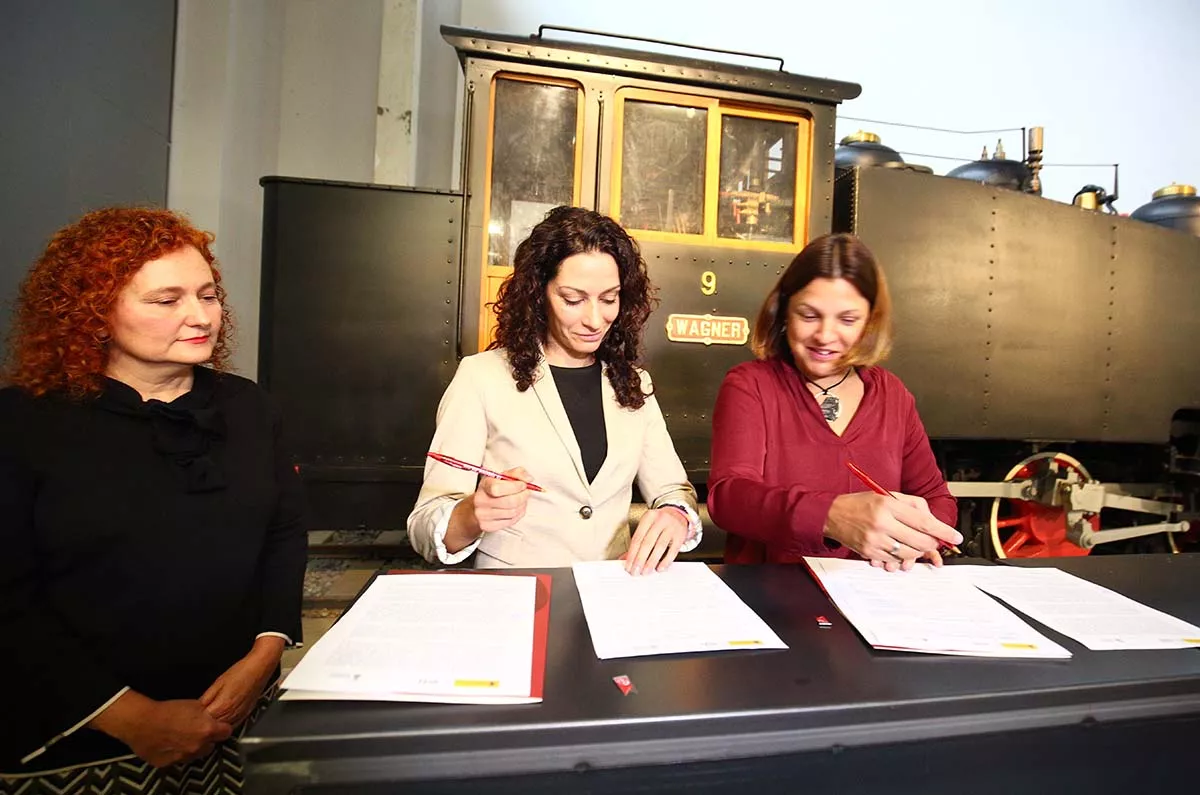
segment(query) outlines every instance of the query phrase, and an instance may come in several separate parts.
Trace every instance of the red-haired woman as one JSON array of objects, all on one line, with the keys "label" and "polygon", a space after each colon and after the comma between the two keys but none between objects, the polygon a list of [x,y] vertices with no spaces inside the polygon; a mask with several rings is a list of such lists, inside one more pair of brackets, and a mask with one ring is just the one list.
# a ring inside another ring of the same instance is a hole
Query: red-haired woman
[{"label": "red-haired woman", "polygon": [[[708,508],[714,521],[728,532],[725,555],[727,563],[794,562],[805,556],[861,557],[890,570],[909,569],[922,557],[940,566],[939,545],[961,543],[961,537],[951,525],[956,521],[956,503],[939,471],[912,396],[896,376],[877,366],[891,347],[890,301],[885,278],[868,248],[852,235],[840,234],[815,238],[795,257],[763,304],[751,339],[757,360],[736,366],[725,377],[715,407]],[[856,463],[898,499],[869,492],[845,464]]]},{"label": "red-haired woman", "polygon": [[0,782],[24,792],[106,791],[118,778],[146,791],[169,792],[226,786],[240,772],[232,740],[277,672],[284,644],[299,639],[301,593],[306,551],[299,486],[277,442],[277,422],[264,393],[251,382],[223,371],[231,329],[209,236],[169,211],[150,209],[107,209],[91,213],[56,234],[20,288],[6,387],[0,391],[0,682]]},{"label": "red-haired woman", "polygon": [[[552,210],[515,252],[513,275],[503,284],[496,304],[498,331],[490,350],[464,359],[441,401],[431,449],[520,479],[516,481],[477,476],[431,461],[416,505],[407,523],[412,546],[430,562],[456,563],[475,553],[478,568],[564,566],[579,561],[625,558],[627,571],[642,573],[665,569],[677,555],[699,543],[700,525],[694,493],[670,439],[647,373],[639,368],[642,331],[652,309],[652,290],[643,260],[633,239],[612,219],[584,208],[560,207]],[[628,525],[633,482],[649,505],[631,536]],[[541,485],[543,492],[532,493],[521,480]]]}]

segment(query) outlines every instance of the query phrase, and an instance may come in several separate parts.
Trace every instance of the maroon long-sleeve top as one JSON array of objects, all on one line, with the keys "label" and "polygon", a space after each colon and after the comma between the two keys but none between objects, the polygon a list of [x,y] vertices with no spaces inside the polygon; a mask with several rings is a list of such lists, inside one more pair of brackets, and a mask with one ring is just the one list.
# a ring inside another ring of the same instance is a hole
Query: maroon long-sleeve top
[{"label": "maroon long-sleeve top", "polygon": [[864,387],[863,402],[840,438],[822,416],[818,403],[791,362],[768,360],[742,363],[729,371],[721,386],[714,411],[712,452],[707,505],[713,521],[727,532],[725,562],[729,563],[796,562],[803,556],[858,557],[855,553],[822,535],[832,500],[842,494],[868,490],[845,465],[850,459],[886,489],[924,497],[933,515],[954,527],[958,510],[938,467],[911,394],[896,376],[879,367],[858,368]]}]

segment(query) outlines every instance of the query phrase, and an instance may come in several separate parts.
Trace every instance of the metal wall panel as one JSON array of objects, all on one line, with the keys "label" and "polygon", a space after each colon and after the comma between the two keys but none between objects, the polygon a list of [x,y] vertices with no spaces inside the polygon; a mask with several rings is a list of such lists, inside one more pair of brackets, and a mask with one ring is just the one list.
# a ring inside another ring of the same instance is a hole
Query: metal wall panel
[{"label": "metal wall panel", "polygon": [[1099,214],[1027,194],[992,189],[992,243],[995,251],[986,294],[962,296],[981,313],[985,305],[989,330],[986,363],[986,436],[1018,439],[1091,440],[1103,438],[1105,348],[1102,342],[1108,329],[1108,280],[1112,245],[1109,221]]},{"label": "metal wall panel", "polygon": [[895,305],[896,347],[888,365],[915,395],[927,430],[935,438],[1166,443],[1171,417],[1177,409],[1200,406],[1200,361],[1194,342],[1200,335],[1200,239],[1133,220],[1095,213],[1041,198],[913,172],[876,168],[851,173],[839,186],[839,216],[871,246],[887,274]]},{"label": "metal wall panel", "polygon": [[287,448],[308,468],[309,477],[420,480],[426,450],[434,430],[437,403],[458,365],[455,353],[459,287],[459,254],[462,198],[460,194],[301,180],[266,178],[265,186],[263,272],[259,376],[284,409]]},{"label": "metal wall panel", "polygon": [[1104,415],[1105,438],[1116,441],[1150,441],[1164,443],[1169,439],[1171,418],[1179,408],[1200,408],[1200,238],[1129,219],[1114,219],[1113,271],[1110,278],[1111,304],[1105,308],[1112,319],[1103,345],[1111,348],[1111,366],[1104,371],[1111,398],[1106,404]]},{"label": "metal wall panel", "polygon": [[895,349],[885,365],[899,376],[917,398],[919,411],[931,437],[995,436],[986,426],[989,395],[987,298],[994,259],[990,243],[992,193],[971,184],[889,169],[866,169],[859,172],[853,221],[856,232],[873,251],[886,274],[894,303]]},{"label": "metal wall panel", "polygon": [[[657,398],[663,411],[676,448],[691,478],[706,481],[711,448],[712,412],[719,387],[729,368],[753,357],[748,346],[670,341],[667,337],[667,319],[670,314],[711,315],[746,318],[751,331],[762,302],[794,255],[787,252],[750,252],[671,243],[643,242],[640,246],[652,281],[659,289],[661,304],[648,320],[644,335],[648,367],[654,380]],[[716,293],[708,297],[701,293],[701,273],[712,270],[716,277]]]}]

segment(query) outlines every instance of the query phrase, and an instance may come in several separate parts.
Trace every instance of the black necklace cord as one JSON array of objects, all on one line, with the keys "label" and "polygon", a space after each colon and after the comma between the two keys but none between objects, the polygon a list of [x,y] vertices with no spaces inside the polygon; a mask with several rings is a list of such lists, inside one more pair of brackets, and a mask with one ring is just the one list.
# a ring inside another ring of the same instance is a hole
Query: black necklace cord
[{"label": "black necklace cord", "polygon": [[828,395],[831,390],[841,385],[855,369],[850,367],[837,382],[827,387],[823,387],[818,383],[801,371],[802,378],[809,383],[817,387],[822,395]]}]

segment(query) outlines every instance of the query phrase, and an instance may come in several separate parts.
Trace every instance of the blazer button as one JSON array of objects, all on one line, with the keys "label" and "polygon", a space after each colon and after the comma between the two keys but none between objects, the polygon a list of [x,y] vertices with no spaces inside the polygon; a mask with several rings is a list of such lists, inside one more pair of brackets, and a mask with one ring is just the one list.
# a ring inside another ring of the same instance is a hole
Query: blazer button
[{"label": "blazer button", "polygon": [[586,505],[581,507],[579,511],[579,515],[585,520],[590,519],[593,513],[593,509],[589,506]]}]

